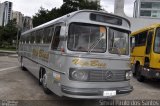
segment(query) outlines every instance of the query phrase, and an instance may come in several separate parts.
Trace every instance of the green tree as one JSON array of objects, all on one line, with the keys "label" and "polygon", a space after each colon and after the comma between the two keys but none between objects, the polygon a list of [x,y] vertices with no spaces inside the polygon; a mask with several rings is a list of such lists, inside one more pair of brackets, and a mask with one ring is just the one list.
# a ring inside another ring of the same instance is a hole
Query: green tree
[{"label": "green tree", "polygon": [[4,27],[1,27],[0,25],[0,47],[2,44],[2,39],[3,41],[2,36],[4,32]]},{"label": "green tree", "polygon": [[48,10],[46,10],[42,7],[41,6],[38,12],[38,13],[35,14],[35,16],[33,16],[33,26],[37,26],[44,23],[48,21],[49,17],[48,16]]},{"label": "green tree", "polygon": [[48,12],[47,17],[48,17],[48,21],[50,21],[61,16],[60,9],[54,8],[52,10]]},{"label": "green tree", "polygon": [[81,2],[80,1],[79,7],[80,9],[84,9],[97,10],[101,10],[101,6],[97,4],[99,3],[95,2],[90,2],[87,0],[80,0]]},{"label": "green tree", "polygon": [[1,41],[0,46],[4,47],[13,46],[11,45],[15,42],[12,41],[16,41],[17,31],[16,25],[16,21],[15,20],[11,20],[6,26],[0,28],[1,29],[0,32],[0,43]]},{"label": "green tree", "polygon": [[64,15],[74,11],[78,10],[80,5],[78,4],[80,4],[80,0],[63,0],[64,3],[63,4],[60,9],[61,13],[61,15]]},{"label": "green tree", "polygon": [[60,9],[61,9],[61,14],[64,15],[74,11],[86,9],[95,10],[101,10],[100,4],[99,6],[97,2],[90,2],[87,0],[63,0],[64,3],[63,4]]},{"label": "green tree", "polygon": [[72,12],[79,10],[86,9],[96,10],[100,10],[102,8],[95,2],[88,2],[88,0],[63,0],[64,3],[63,4],[60,8],[54,8],[50,11],[46,10],[45,9],[41,7],[39,11],[33,16],[33,26],[35,27],[49,21],[61,16],[65,15]]}]

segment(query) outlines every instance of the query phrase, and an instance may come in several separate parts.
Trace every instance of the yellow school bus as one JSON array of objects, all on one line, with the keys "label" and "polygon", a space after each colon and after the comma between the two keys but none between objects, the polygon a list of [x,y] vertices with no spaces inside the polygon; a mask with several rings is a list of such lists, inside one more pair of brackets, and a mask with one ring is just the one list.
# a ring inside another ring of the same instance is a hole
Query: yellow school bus
[{"label": "yellow school bus", "polygon": [[133,74],[135,75],[138,81],[142,82],[146,79],[144,78],[155,79],[159,79],[160,77],[160,24],[154,24],[154,25],[144,28],[132,33],[131,36],[131,61]]}]

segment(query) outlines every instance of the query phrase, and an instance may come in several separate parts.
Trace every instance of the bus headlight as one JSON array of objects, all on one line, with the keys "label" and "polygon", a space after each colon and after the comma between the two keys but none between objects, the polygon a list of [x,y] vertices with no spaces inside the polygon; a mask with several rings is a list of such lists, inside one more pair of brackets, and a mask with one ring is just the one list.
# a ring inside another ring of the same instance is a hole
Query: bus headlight
[{"label": "bus headlight", "polygon": [[126,71],[126,78],[127,80],[131,79],[132,75],[133,77],[132,71],[128,71],[127,73]]},{"label": "bus headlight", "polygon": [[82,81],[86,81],[88,78],[88,72],[84,70],[72,69],[70,71],[70,78],[71,80]]}]

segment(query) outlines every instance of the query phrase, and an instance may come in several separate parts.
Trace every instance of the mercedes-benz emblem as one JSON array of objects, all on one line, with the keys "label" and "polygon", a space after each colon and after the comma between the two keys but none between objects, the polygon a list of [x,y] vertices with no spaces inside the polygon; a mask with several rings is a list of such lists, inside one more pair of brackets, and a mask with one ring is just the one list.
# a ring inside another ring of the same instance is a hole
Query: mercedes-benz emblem
[{"label": "mercedes-benz emblem", "polygon": [[114,74],[110,71],[107,71],[105,74],[105,79],[111,79],[113,75]]}]

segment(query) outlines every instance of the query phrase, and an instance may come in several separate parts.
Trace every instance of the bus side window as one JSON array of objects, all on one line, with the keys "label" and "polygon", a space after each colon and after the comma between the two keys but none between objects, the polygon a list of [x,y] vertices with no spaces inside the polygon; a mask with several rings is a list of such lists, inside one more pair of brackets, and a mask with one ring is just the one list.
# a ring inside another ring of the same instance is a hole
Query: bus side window
[{"label": "bus side window", "polygon": [[22,44],[22,35],[19,40],[19,44]]},{"label": "bus side window", "polygon": [[22,44],[26,43],[25,42],[24,35],[21,35],[22,40]]},{"label": "bus side window", "polygon": [[57,26],[55,29],[52,41],[51,48],[53,50],[60,50],[59,46],[60,42],[60,36],[61,26]]},{"label": "bus side window", "polygon": [[146,31],[141,33],[140,33],[136,35],[135,36],[135,46],[145,46],[146,42],[147,35],[148,31]]},{"label": "bus side window", "polygon": [[50,37],[51,31],[51,27],[47,27],[49,28],[45,28],[44,30],[43,43],[45,44],[49,44],[51,40]]},{"label": "bus side window", "polygon": [[140,35],[135,35],[135,46],[138,46],[138,42],[139,38],[138,40],[139,36]]},{"label": "bus side window", "polygon": [[36,31],[36,43],[39,44],[43,42],[43,38],[42,40],[43,36],[43,33],[44,35],[43,30],[43,29],[38,30],[40,31]]},{"label": "bus side window", "polygon": [[19,48],[19,50],[22,50],[23,39],[21,34],[20,36],[19,45],[20,45]]},{"label": "bus side window", "polygon": [[29,39],[29,34],[26,34],[26,43],[29,44],[30,38]]},{"label": "bus side window", "polygon": [[150,54],[151,47],[152,43],[152,38],[153,32],[149,32],[148,35],[147,40],[146,53],[146,54]]},{"label": "bus side window", "polygon": [[131,47],[131,52],[133,52],[135,45],[135,37],[131,37],[130,39],[131,45],[130,43]]},{"label": "bus side window", "polygon": [[24,36],[24,44],[26,44],[27,43],[26,34]]},{"label": "bus side window", "polygon": [[31,44],[35,43],[35,32],[31,32],[30,35],[30,42]]},{"label": "bus side window", "polygon": [[52,38],[54,35],[54,31],[55,29],[53,25],[50,29],[50,32],[48,37],[47,38],[47,42],[50,43],[51,43]]}]

